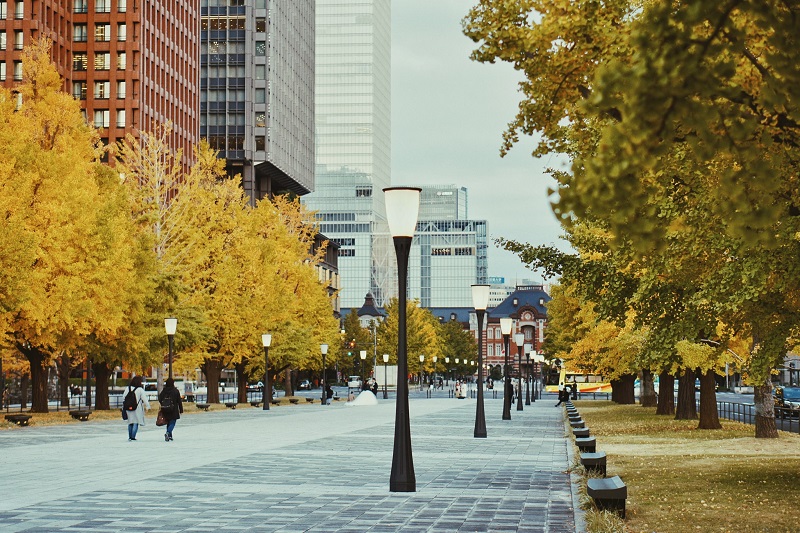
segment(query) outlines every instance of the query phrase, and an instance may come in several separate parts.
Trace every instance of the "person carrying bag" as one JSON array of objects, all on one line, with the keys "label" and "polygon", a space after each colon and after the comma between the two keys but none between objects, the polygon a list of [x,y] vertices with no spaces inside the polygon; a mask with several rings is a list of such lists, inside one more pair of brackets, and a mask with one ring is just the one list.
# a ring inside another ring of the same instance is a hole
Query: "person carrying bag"
[{"label": "person carrying bag", "polygon": [[177,421],[183,411],[181,395],[177,388],[175,387],[173,378],[168,378],[164,387],[158,397],[161,407],[159,411],[159,418],[164,420],[166,425],[165,442],[173,441],[173,431]]}]

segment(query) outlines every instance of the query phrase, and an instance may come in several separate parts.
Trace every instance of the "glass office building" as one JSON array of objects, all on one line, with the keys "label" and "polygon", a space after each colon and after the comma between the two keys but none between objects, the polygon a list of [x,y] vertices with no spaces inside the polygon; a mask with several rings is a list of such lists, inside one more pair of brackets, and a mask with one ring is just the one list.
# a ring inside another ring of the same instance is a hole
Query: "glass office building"
[{"label": "glass office building", "polygon": [[396,270],[393,246],[389,237],[382,189],[390,185],[390,66],[391,22],[390,2],[383,0],[316,0],[316,164],[314,192],[301,198],[308,208],[317,211],[321,232],[339,245],[340,300],[342,308],[361,307],[366,293],[372,293],[378,305],[383,306],[388,297],[396,294]]}]

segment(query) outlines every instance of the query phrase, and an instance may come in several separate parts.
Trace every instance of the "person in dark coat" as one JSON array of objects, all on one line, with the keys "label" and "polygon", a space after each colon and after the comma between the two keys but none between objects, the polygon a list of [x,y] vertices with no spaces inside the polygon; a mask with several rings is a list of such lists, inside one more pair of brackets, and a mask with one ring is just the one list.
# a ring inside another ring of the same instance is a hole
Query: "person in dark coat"
[{"label": "person in dark coat", "polygon": [[168,378],[164,387],[158,397],[163,414],[167,421],[165,437],[165,441],[169,442],[173,440],[172,433],[178,419],[180,419],[180,415],[183,411],[181,396],[177,388],[175,387],[173,378]]},{"label": "person in dark coat", "polygon": [[554,405],[558,407],[562,403],[570,400],[570,394],[569,387],[562,384],[558,392],[558,403]]}]

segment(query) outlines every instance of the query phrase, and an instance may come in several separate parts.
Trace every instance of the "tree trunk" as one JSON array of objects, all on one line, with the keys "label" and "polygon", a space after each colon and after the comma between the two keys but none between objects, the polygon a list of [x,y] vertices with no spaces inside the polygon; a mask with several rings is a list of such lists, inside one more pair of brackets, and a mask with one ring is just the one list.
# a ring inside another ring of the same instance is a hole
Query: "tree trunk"
[{"label": "tree trunk", "polygon": [[635,383],[636,375],[632,374],[622,375],[619,381],[620,383],[620,393],[618,403],[626,405],[633,405],[636,403],[635,398]]},{"label": "tree trunk", "polygon": [[285,379],[284,377],[285,385],[285,394],[288,398],[288,396],[294,396],[294,390],[292,380],[292,369],[288,367],[285,371]]},{"label": "tree trunk", "polygon": [[696,406],[694,384],[695,378],[694,371],[690,369],[686,369],[683,374],[679,376],[679,383],[677,407],[675,414],[675,420],[688,420],[697,418],[697,411]]},{"label": "tree trunk", "polygon": [[222,360],[217,358],[210,358],[205,360],[202,367],[207,379],[207,403],[219,403],[219,382],[222,368],[223,368]]},{"label": "tree trunk", "polygon": [[772,386],[769,376],[763,384],[754,386],[755,420],[755,438],[777,438],[778,436],[774,415],[774,401],[772,391]]},{"label": "tree trunk", "polygon": [[22,346],[17,343],[17,348],[23,353],[29,362],[32,386],[32,399],[31,412],[36,413],[45,413],[49,412],[48,399],[48,385],[47,381],[48,373],[47,361],[48,357],[46,353],[36,347],[30,346]]},{"label": "tree trunk", "polygon": [[657,415],[675,415],[674,378],[668,371],[662,371],[659,375],[659,387],[658,402],[656,412]]},{"label": "tree trunk", "polygon": [[250,377],[246,370],[246,364],[242,362],[234,365],[237,377],[237,403],[247,403],[247,385]]},{"label": "tree trunk", "polygon": [[56,358],[56,365],[58,382],[58,386],[60,402],[62,407],[67,407],[70,405],[69,386],[70,371],[72,367],[70,358],[64,351],[60,356]]},{"label": "tree trunk", "polygon": [[713,370],[709,370],[700,376],[700,401],[699,422],[698,429],[722,429],[719,419],[716,401],[715,384],[715,374]]},{"label": "tree trunk", "polygon": [[654,382],[652,372],[648,369],[642,369],[642,377],[640,383],[640,405],[643,407],[655,407],[658,403],[654,387]]},{"label": "tree trunk", "polygon": [[21,407],[23,409],[27,408],[28,396],[28,388],[30,384],[29,373],[24,373],[20,380]]},{"label": "tree trunk", "polygon": [[93,362],[92,365],[94,372],[96,389],[95,394],[95,410],[110,410],[109,391],[109,380],[111,372],[111,369],[106,362]]}]

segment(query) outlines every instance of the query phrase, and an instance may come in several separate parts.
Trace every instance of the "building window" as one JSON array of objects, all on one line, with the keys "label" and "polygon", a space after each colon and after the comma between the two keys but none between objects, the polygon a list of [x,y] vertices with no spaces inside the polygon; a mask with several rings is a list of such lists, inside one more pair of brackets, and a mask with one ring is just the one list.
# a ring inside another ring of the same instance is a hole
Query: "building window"
[{"label": "building window", "polygon": [[126,96],[126,82],[124,81],[117,81],[117,98],[120,99],[124,99]]},{"label": "building window", "polygon": [[256,113],[255,122],[255,126],[258,127],[266,127],[266,116],[265,112],[258,112]]},{"label": "building window", "polygon": [[357,186],[356,189],[356,197],[371,197],[372,195],[372,187],[370,186]]},{"label": "building window", "polygon": [[94,115],[94,126],[97,128],[107,128],[109,125],[109,110],[95,110]]},{"label": "building window", "polygon": [[95,42],[106,42],[111,40],[111,24],[95,24]]},{"label": "building window", "polygon": [[94,66],[95,70],[110,70],[110,52],[96,52],[95,55]]},{"label": "building window", "polygon": [[432,248],[431,251],[431,255],[434,256],[448,256],[452,255],[452,249],[450,248]]},{"label": "building window", "polygon": [[75,24],[73,28],[73,38],[74,42],[87,42],[87,24]]},{"label": "building window", "polygon": [[97,99],[106,99],[110,98],[110,81],[98,81],[94,83],[94,97]]},{"label": "building window", "polygon": [[494,355],[493,350],[493,346],[492,344],[488,344],[487,347],[487,356],[492,356]]},{"label": "building window", "polygon": [[111,0],[95,0],[95,13],[111,13]]},{"label": "building window", "polygon": [[88,11],[88,1],[86,0],[74,0],[73,9],[74,9],[74,13],[87,13]]},{"label": "building window", "polygon": [[266,89],[264,88],[256,88],[255,91],[255,103],[265,103],[266,101]]},{"label": "building window", "polygon": [[118,109],[116,112],[116,116],[117,118],[116,123],[117,127],[122,128],[126,127],[126,115],[125,117],[126,112],[125,109]]},{"label": "building window", "polygon": [[23,48],[24,34],[22,31],[15,31],[14,34],[14,49],[17,50],[22,50]]},{"label": "building window", "polygon": [[73,68],[72,66],[73,71],[86,71],[88,67],[88,55],[85,53],[74,53],[73,56]]},{"label": "building window", "polygon": [[256,41],[255,46],[255,55],[258,56],[265,56],[266,54],[266,41]]},{"label": "building window", "polygon": [[86,82],[80,81],[74,81],[73,84],[73,89],[72,94],[75,99],[85,100],[87,93]]},{"label": "building window", "polygon": [[125,23],[119,23],[117,26],[117,40],[120,41],[126,41],[127,37],[127,27]]},{"label": "building window", "polygon": [[14,71],[13,75],[15,81],[20,81],[23,79],[22,74],[22,62],[20,61],[14,61]]},{"label": "building window", "polygon": [[125,70],[126,68],[126,52],[119,52],[117,56],[117,69],[120,70]]},{"label": "building window", "polygon": [[117,11],[120,13],[125,13],[127,10],[127,0],[118,0],[117,3]]},{"label": "building window", "polygon": [[5,1],[0,1],[0,18],[4,19],[7,18],[7,2]]},{"label": "building window", "polygon": [[255,28],[256,32],[266,32],[266,18],[262,17],[257,17],[259,18],[256,18]]},{"label": "building window", "polygon": [[0,50],[6,50],[7,48],[6,33],[5,31],[0,31]]},{"label": "building window", "polygon": [[6,62],[4,61],[0,61],[0,81],[6,81]]},{"label": "building window", "polygon": [[493,339],[493,329],[491,328],[487,328],[487,339]]},{"label": "building window", "polygon": [[256,136],[255,139],[255,150],[258,151],[265,151],[265,136]]},{"label": "building window", "polygon": [[354,257],[355,255],[355,250],[353,249],[339,249],[338,254],[339,257]]},{"label": "building window", "polygon": [[265,80],[266,78],[266,66],[264,65],[256,65],[255,68],[255,76],[257,80]]},{"label": "building window", "polygon": [[17,0],[15,3],[15,19],[19,19],[20,20],[24,18],[24,2],[21,0]]}]

